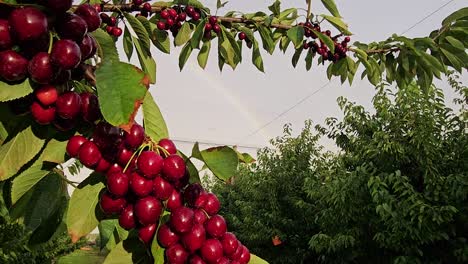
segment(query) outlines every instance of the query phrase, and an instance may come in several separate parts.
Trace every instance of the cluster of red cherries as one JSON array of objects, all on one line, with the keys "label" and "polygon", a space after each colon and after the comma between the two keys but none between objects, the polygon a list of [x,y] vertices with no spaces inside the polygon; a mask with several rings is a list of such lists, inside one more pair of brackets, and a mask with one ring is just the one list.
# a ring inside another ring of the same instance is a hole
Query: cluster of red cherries
[{"label": "cluster of red cherries", "polygon": [[198,21],[201,17],[201,11],[189,5],[184,7],[180,6],[175,6],[171,8],[167,8],[162,10],[159,14],[159,19],[156,25],[159,30],[170,30],[175,37],[185,21],[189,18],[194,21]]},{"label": "cluster of red cherries", "polygon": [[[322,56],[323,61],[329,61],[336,62],[346,57],[348,49],[348,44],[351,40],[349,36],[344,37],[340,43],[339,39],[343,35],[339,35],[332,37],[331,35],[331,31],[327,30],[321,31],[320,25],[317,23],[305,22],[307,23],[299,23],[299,26],[304,26],[304,34],[306,38],[303,43],[303,48],[307,50],[308,49]],[[334,42],[335,50],[333,54],[326,45],[320,40],[316,42],[317,36],[314,32],[314,30],[322,33],[332,38]],[[308,41],[309,38],[312,41]]]},{"label": "cluster of red cherries", "polygon": [[72,4],[72,0],[50,0],[41,2],[52,12],[52,16],[48,17],[38,8],[31,6],[12,7],[5,5],[1,5],[0,18],[0,79],[9,82],[19,82],[28,77],[37,84],[63,83],[70,79],[71,71],[90,58],[95,54],[97,46],[96,41],[89,33],[94,31],[102,24],[98,13],[93,6],[86,4],[78,6],[74,13],[68,12]]},{"label": "cluster of red cherries", "polygon": [[[184,160],[178,153],[175,145],[170,139],[162,139],[156,144],[147,137],[142,126],[134,124],[128,132],[104,122],[99,122],[90,139],[78,135],[72,136],[67,145],[67,154],[76,158],[85,166],[106,175],[106,189],[100,197],[100,206],[105,215],[118,217],[120,226],[126,230],[137,229],[140,240],[149,246],[155,237],[161,246],[166,249],[165,254],[167,263],[248,263],[250,256],[249,250],[237,240],[235,235],[227,231],[226,221],[222,216],[217,214],[220,209],[220,203],[215,194],[206,192],[200,184],[189,184],[189,173]],[[164,211],[171,212],[167,223],[162,223],[162,216]]]}]

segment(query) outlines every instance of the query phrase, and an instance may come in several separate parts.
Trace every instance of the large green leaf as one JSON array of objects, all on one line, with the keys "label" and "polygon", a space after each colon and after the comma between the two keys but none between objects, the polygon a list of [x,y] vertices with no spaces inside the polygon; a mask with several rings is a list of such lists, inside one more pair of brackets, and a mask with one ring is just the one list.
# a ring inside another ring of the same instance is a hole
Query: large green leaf
[{"label": "large green leaf", "polygon": [[335,17],[341,17],[341,16],[335,3],[334,0],[321,0],[323,5],[324,5],[331,14]]},{"label": "large green leaf", "polygon": [[174,40],[175,46],[181,46],[185,44],[190,38],[192,31],[191,26],[190,28],[190,23],[183,23],[183,24],[176,36]]},{"label": "large green leaf", "polygon": [[304,38],[304,28],[300,26],[295,26],[288,30],[287,33],[288,38],[293,42],[295,47],[298,48],[302,45]]},{"label": "large green leaf", "polygon": [[44,144],[44,140],[39,138],[35,136],[30,126],[24,130],[18,134],[8,142],[0,147],[0,180],[4,180],[11,177],[19,171],[21,167],[31,160],[41,149]]},{"label": "large green leaf", "polygon": [[453,13],[443,20],[442,23],[443,26],[447,26],[453,22],[459,19],[463,18],[468,17],[468,7],[464,7],[464,8],[458,10]]},{"label": "large green leaf", "polygon": [[263,47],[268,53],[273,54],[274,49],[275,47],[273,39],[271,30],[267,27],[262,24],[258,24],[257,27],[259,34],[260,32],[261,40],[262,38]]},{"label": "large green leaf", "polygon": [[191,45],[193,49],[197,49],[199,48],[199,44],[200,42],[203,38],[204,33],[204,29],[206,22],[207,19],[202,20],[204,21],[200,21],[195,30],[190,40]]},{"label": "large green leaf", "polygon": [[108,63],[106,62],[96,70],[97,90],[100,98],[99,102],[102,113],[106,121],[113,125],[120,125],[129,123],[137,109],[136,105],[143,100],[147,90],[149,80],[141,70],[130,64],[119,62]]},{"label": "large green leaf", "polygon": [[249,262],[249,264],[268,264],[268,262],[253,254],[251,254],[251,258]]},{"label": "large green leaf", "polygon": [[140,263],[149,263],[149,257],[146,253],[145,247],[135,236],[126,240],[119,242],[112,250],[107,256],[103,263],[104,264],[119,264]]},{"label": "large green leaf", "polygon": [[124,30],[123,41],[123,45],[124,51],[126,55],[128,60],[130,61],[131,58],[133,53],[133,42],[131,34],[127,27],[125,26]]},{"label": "large green leaf", "polygon": [[108,33],[101,29],[97,29],[97,30],[92,33],[92,34],[97,41],[99,45],[98,49],[98,53],[103,56],[103,60],[106,61],[119,61],[119,56],[114,42],[112,38]]},{"label": "large green leaf", "polygon": [[139,19],[138,19],[130,13],[125,12],[124,15],[127,20],[140,41],[141,45],[141,47],[145,53],[146,55],[150,55],[150,40],[149,35],[145,27]]},{"label": "large green leaf", "polygon": [[152,84],[156,83],[156,73],[157,69],[156,62],[151,55],[150,51],[144,51],[146,50],[142,47],[143,45],[140,39],[136,38],[132,36],[132,39],[136,49],[140,64],[142,66],[143,70],[149,77]]},{"label": "large green leaf", "polygon": [[205,69],[208,59],[211,46],[211,41],[204,41],[201,49],[197,57],[197,60],[201,68]]},{"label": "large green leaf", "polygon": [[179,56],[179,66],[180,70],[182,70],[191,54],[193,49],[189,42],[182,48],[180,55]]},{"label": "large green leaf", "polygon": [[259,70],[262,72],[264,72],[264,66],[263,61],[258,44],[258,42],[254,39],[252,43],[253,43],[252,56],[252,62],[257,68]]},{"label": "large green leaf", "polygon": [[153,32],[152,36],[151,38],[154,45],[160,50],[165,53],[169,54],[170,52],[170,40],[167,32],[161,30],[155,29]]},{"label": "large green leaf", "polygon": [[0,102],[3,102],[21,98],[33,92],[29,79],[27,79],[22,82],[18,84],[10,84],[0,81]]},{"label": "large green leaf", "polygon": [[344,23],[342,19],[338,17],[326,15],[322,14],[321,16],[324,18],[331,24],[336,28],[342,33],[346,35],[352,35],[352,34],[348,29],[348,25]]},{"label": "large green leaf", "polygon": [[70,200],[69,206],[70,208],[67,213],[67,223],[68,231],[73,242],[77,241],[82,237],[88,234],[97,227],[99,222],[98,217],[100,213],[100,210],[98,206],[99,198],[99,194],[105,186],[102,182],[101,175],[97,174],[92,174],[88,179],[79,186],[79,188],[75,189]]},{"label": "large green leaf", "polygon": [[232,148],[225,146],[217,147],[204,150],[200,152],[204,162],[208,168],[212,171],[214,175],[220,179],[225,181],[232,177],[235,173],[239,164],[239,160],[236,152]]},{"label": "large green leaf", "polygon": [[318,31],[312,29],[312,30],[323,43],[329,48],[332,53],[334,53],[334,48],[335,48],[333,40],[328,36]]},{"label": "large green leaf", "polygon": [[167,126],[159,108],[151,95],[152,94],[148,92],[144,99],[143,108],[143,114],[144,118],[143,121],[146,134],[154,140],[158,141],[161,139],[170,137]]}]

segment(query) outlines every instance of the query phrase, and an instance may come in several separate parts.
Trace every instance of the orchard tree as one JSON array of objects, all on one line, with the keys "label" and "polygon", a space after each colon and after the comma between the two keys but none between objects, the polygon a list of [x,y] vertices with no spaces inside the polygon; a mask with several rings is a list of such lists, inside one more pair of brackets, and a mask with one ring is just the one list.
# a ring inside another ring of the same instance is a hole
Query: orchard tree
[{"label": "orchard tree", "polygon": [[[112,2],[89,1],[73,7],[71,0],[0,0],[0,177],[5,206],[11,221],[22,221],[37,238],[28,244],[47,242],[56,228],[65,224],[74,243],[98,226],[104,243],[111,251],[105,263],[118,261],[135,262],[176,263],[185,262],[190,258],[194,262],[261,262],[236,237],[226,231],[224,218],[217,214],[220,205],[216,196],[205,191],[199,184],[198,171],[190,160],[199,159],[219,178],[226,181],[234,174],[239,163],[252,161],[250,157],[227,146],[202,150],[195,145],[190,157],[179,152],[171,140],[163,118],[148,89],[150,85],[156,83],[156,63],[151,53],[151,45],[168,54],[172,46],[181,47],[179,65],[181,70],[193,52],[198,52],[198,62],[204,69],[212,46],[217,47],[218,64],[221,71],[226,64],[234,69],[241,61],[244,47],[252,49],[252,62],[260,71],[264,69],[261,48],[271,55],[278,45],[280,50],[296,49],[291,62],[296,65],[301,55],[305,54],[306,68],[310,69],[314,60],[328,68],[327,74],[352,82],[359,66],[363,65],[362,77],[367,77],[371,83],[378,84],[384,79],[403,88],[417,81],[422,90],[430,90],[433,77],[438,78],[450,69],[461,72],[468,63],[466,49],[468,8],[461,9],[445,19],[441,27],[427,37],[412,39],[395,35],[385,41],[367,44],[357,42],[351,44],[350,34],[333,0],[321,0],[330,14],[313,14],[309,0],[306,13],[294,8],[282,10],[280,1],[275,1],[269,8],[269,13],[257,12],[248,15],[233,11],[216,17],[198,0],[178,0],[170,2],[116,1]],[[61,164],[76,157],[75,169],[83,165],[95,171],[78,186],[65,177]],[[139,66],[120,61],[115,43],[122,38],[126,57],[138,56]],[[67,183],[77,187],[68,203],[66,191]],[[143,126],[135,122],[134,117],[141,107],[143,114]],[[218,0],[217,9],[227,4]]]}]

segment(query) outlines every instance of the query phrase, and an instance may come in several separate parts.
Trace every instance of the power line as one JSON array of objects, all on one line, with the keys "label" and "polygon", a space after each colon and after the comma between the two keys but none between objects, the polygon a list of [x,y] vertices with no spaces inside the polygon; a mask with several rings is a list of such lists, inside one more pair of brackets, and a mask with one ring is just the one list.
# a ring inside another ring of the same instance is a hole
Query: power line
[{"label": "power line", "polygon": [[171,138],[171,140],[175,142],[186,143],[194,144],[194,143],[198,142],[199,144],[213,146],[220,146],[225,145],[230,146],[234,146],[234,145],[241,148],[254,149],[260,149],[265,147],[267,146],[253,145],[245,145],[235,144],[227,142],[217,142],[206,140],[185,139],[180,138]]},{"label": "power line", "polygon": [[420,24],[438,12],[451,3],[455,1],[456,0],[451,0],[446,3],[438,8],[434,11],[427,15],[423,18],[417,22],[412,26],[407,29],[400,34],[401,35],[405,34],[406,33]]}]

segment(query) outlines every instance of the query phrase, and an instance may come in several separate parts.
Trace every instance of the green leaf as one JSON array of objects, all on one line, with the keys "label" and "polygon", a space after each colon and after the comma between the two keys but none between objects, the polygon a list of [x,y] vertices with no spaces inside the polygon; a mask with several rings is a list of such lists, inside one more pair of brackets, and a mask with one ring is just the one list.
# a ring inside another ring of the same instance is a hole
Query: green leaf
[{"label": "green leaf", "polygon": [[260,34],[262,40],[263,46],[264,49],[271,54],[273,54],[275,46],[274,43],[271,30],[267,27],[261,24],[258,24],[257,27],[258,31]]},{"label": "green leaf", "polygon": [[334,42],[329,36],[328,36],[320,32],[313,29],[312,30],[323,43],[329,48],[332,53],[334,53],[334,47],[335,49]]},{"label": "green leaf", "polygon": [[251,254],[251,258],[250,259],[249,264],[268,264],[268,262],[253,254]]},{"label": "green leaf", "polygon": [[185,44],[190,38],[192,31],[191,26],[190,28],[190,23],[183,23],[183,24],[176,36],[174,41],[175,45],[176,46],[180,46]]},{"label": "green leaf", "polygon": [[41,149],[45,141],[35,136],[31,128],[32,127],[28,127],[13,138],[5,144],[0,147],[0,180],[4,180],[10,178],[19,171],[21,167],[31,160]]},{"label": "green leaf", "polygon": [[118,225],[118,220],[116,219],[108,219],[101,221],[98,226],[100,238],[100,245],[101,251],[108,244],[110,240],[112,240],[114,233],[115,228],[116,230],[116,225]]},{"label": "green leaf", "polygon": [[352,34],[348,29],[348,25],[343,22],[341,18],[322,14],[321,16],[331,24],[342,33],[346,35],[352,35]]},{"label": "green leaf", "polygon": [[169,136],[168,128],[159,108],[153,98],[149,91],[144,98],[143,107],[143,114],[144,118],[143,121],[146,134],[154,140],[157,141],[164,138],[168,138]]},{"label": "green leaf", "polygon": [[135,103],[143,100],[149,84],[147,78],[141,70],[130,64],[119,62],[115,62],[111,63],[105,63],[99,67],[96,71],[97,89],[99,97],[106,100],[99,100],[100,108],[106,121],[115,126],[126,124],[132,119],[132,115],[136,112]]},{"label": "green leaf", "polygon": [[164,264],[165,262],[165,249],[160,246],[157,240],[157,236],[155,236],[152,242],[151,249],[152,255],[154,259],[154,264]]},{"label": "green leaf", "polygon": [[199,64],[201,68],[205,69],[208,59],[211,46],[211,41],[208,40],[208,41],[203,42],[202,48],[201,49],[198,55],[197,59]]},{"label": "green leaf", "polygon": [[275,0],[275,2],[267,8],[273,13],[274,16],[279,16],[281,11],[280,5],[281,7],[281,1],[277,0]]},{"label": "green leaf", "polygon": [[221,147],[216,147],[201,151],[201,155],[204,161],[207,166],[213,173],[217,177],[222,180],[226,181],[234,175],[237,169],[239,162],[239,158],[238,160],[237,154],[232,148],[225,146]]},{"label": "green leaf", "polygon": [[225,62],[230,65],[234,70],[236,66],[236,60],[234,48],[232,46],[230,41],[226,40],[224,40],[219,46],[220,52],[223,57]]},{"label": "green leaf", "polygon": [[127,27],[125,25],[123,39],[123,43],[124,51],[129,61],[130,61],[131,58],[133,53],[133,44],[132,37]]},{"label": "green leaf", "polygon": [[443,54],[451,64],[451,66],[457,70],[459,72],[461,72],[462,67],[463,63],[454,55],[447,50],[443,49],[441,49],[441,51]]},{"label": "green leaf", "polygon": [[453,22],[462,18],[468,17],[468,7],[464,7],[464,8],[458,10],[453,13],[443,20],[442,23],[443,26],[447,26]]},{"label": "green leaf", "polygon": [[153,44],[161,51],[168,54],[170,53],[170,40],[167,32],[160,30],[156,29],[153,31],[152,40]]},{"label": "green leaf", "polygon": [[42,170],[42,164],[34,165],[29,168],[16,177],[13,181],[11,189],[11,196],[12,204],[16,204],[19,199],[30,190],[39,182],[45,177],[51,173],[49,170]]},{"label": "green leaf", "polygon": [[180,70],[182,70],[191,54],[193,49],[192,48],[190,44],[191,43],[187,43],[182,49],[180,54],[179,57],[179,66]]},{"label": "green leaf", "polygon": [[308,51],[305,59],[306,65],[306,69],[308,72],[311,68],[313,60],[313,53],[314,52]]},{"label": "green leaf", "polygon": [[195,29],[195,30],[190,40],[190,43],[192,47],[192,49],[198,49],[200,41],[202,41],[204,33],[204,29],[206,22],[207,19],[205,19],[201,21],[200,22]]},{"label": "green leaf", "polygon": [[447,36],[446,39],[452,46],[459,50],[464,51],[465,49],[465,48],[462,42],[455,38],[451,36]]},{"label": "green leaf", "polygon": [[296,67],[303,50],[303,49],[301,46],[298,50],[297,48],[292,58],[292,63],[293,67]]},{"label": "green leaf", "polygon": [[179,155],[184,158],[188,171],[190,175],[189,183],[200,183],[201,181],[199,175],[198,170],[189,158],[183,153],[179,151]]},{"label": "green leaf", "polygon": [[99,45],[98,50],[99,54],[102,54],[104,62],[105,61],[119,61],[119,56],[116,48],[115,43],[112,38],[108,33],[103,30],[99,28],[100,29],[98,29],[92,33],[93,37],[95,38]]},{"label": "green leaf", "polygon": [[201,153],[199,148],[199,144],[200,143],[196,142],[193,147],[192,149],[192,153],[191,156],[201,161],[203,161],[203,156],[202,158]]},{"label": "green leaf", "polygon": [[142,66],[143,70],[149,77],[152,84],[156,83],[156,63],[151,54],[149,51],[147,52],[142,48],[142,44],[140,40],[132,36],[133,42],[136,48],[140,64]]},{"label": "green leaf", "polygon": [[86,181],[80,184],[79,188],[75,189],[70,200],[69,207],[71,208],[67,213],[67,227],[73,243],[77,241],[82,237],[88,234],[97,227],[99,222],[98,215],[101,213],[98,205],[99,199],[99,194],[105,186],[101,175],[95,173],[90,175]]},{"label": "green leaf", "polygon": [[341,16],[335,3],[334,0],[321,0],[323,5],[324,5],[331,14],[335,17],[341,17]]},{"label": "green leaf", "polygon": [[293,42],[295,47],[298,48],[303,45],[304,35],[304,28],[300,26],[295,26],[288,30],[287,33],[288,38]]},{"label": "green leaf", "polygon": [[139,241],[137,237],[133,237],[126,240],[119,242],[110,252],[107,256],[103,263],[104,264],[119,264],[140,263],[152,263],[149,261],[149,257],[146,252],[146,248],[141,241]]},{"label": "green leaf", "polygon": [[252,61],[253,63],[257,68],[259,70],[262,72],[264,72],[263,60],[262,58],[258,44],[258,42],[254,39],[252,43],[253,43],[252,57]]},{"label": "green leaf", "polygon": [[21,98],[32,93],[33,91],[29,79],[25,79],[24,81],[18,84],[10,84],[0,81],[0,102],[4,102],[16,99]]},{"label": "green leaf", "polygon": [[130,13],[124,12],[124,15],[127,20],[131,26],[141,43],[142,52],[147,55],[150,55],[150,40],[149,35],[145,27],[140,20]]}]

